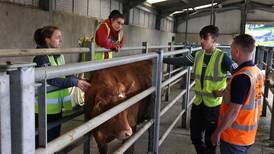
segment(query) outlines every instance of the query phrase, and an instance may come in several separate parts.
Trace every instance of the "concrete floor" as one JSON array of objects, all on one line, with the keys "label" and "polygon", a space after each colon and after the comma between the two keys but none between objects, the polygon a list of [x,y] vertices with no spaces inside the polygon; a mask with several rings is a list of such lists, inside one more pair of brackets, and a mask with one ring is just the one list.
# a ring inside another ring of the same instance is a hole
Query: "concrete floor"
[{"label": "concrete floor", "polygon": [[[184,129],[180,128],[181,119],[179,122],[171,132],[169,136],[165,140],[160,148],[160,154],[195,154],[195,150],[191,143],[190,136],[190,132],[188,129]],[[266,118],[262,118],[260,123],[259,132],[258,132],[255,145],[253,145],[249,151],[249,154],[274,154],[273,142],[269,141],[270,119],[271,116],[269,112]],[[162,134],[168,127],[175,118],[178,113],[180,112],[181,106],[180,102],[176,102],[178,103],[172,107],[164,116],[161,120],[161,129],[160,134]],[[147,150],[148,136],[146,132],[135,144],[135,154],[143,154],[147,153]],[[83,116],[80,116],[67,123],[62,126],[62,131],[65,132],[83,123]],[[116,140],[111,142],[109,146],[109,152],[111,153],[118,147],[122,144],[121,141]],[[92,138],[91,147],[92,154],[98,154],[98,152],[95,141]],[[174,98],[180,91],[179,85],[172,88],[172,98]],[[70,152],[70,154],[81,154],[83,151],[81,145]],[[162,108],[169,103],[167,102],[162,102]],[[192,94],[193,96],[193,91]],[[272,98],[274,97],[269,97]],[[219,154],[219,149],[218,152]]]}]

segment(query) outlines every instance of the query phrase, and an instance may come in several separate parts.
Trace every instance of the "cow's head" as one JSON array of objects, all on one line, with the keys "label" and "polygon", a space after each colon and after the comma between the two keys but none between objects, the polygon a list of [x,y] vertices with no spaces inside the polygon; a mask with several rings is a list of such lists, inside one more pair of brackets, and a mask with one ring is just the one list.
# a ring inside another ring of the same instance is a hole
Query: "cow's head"
[{"label": "cow's head", "polygon": [[[113,85],[107,85],[103,88],[98,91],[95,97],[95,104],[92,112],[97,115],[106,111],[119,104],[128,98],[130,93],[131,93],[134,88],[135,82],[132,82],[131,84],[125,85],[121,83],[111,84]],[[109,120],[105,123],[104,122],[103,127],[107,127],[109,129],[108,130],[112,131],[113,136],[121,140],[126,139],[131,136],[133,132],[128,119],[128,115],[129,113],[125,110]]]}]

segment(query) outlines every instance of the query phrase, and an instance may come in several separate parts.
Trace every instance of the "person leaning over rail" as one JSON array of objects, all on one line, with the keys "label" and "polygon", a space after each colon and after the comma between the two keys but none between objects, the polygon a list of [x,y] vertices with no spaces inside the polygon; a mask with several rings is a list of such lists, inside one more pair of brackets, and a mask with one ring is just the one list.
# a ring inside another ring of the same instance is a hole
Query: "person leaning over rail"
[{"label": "person leaning over rail", "polygon": [[[219,115],[219,108],[222,101],[222,96],[221,98],[222,91],[226,88],[227,72],[231,72],[233,62],[226,54],[216,47],[216,43],[219,32],[218,26],[209,25],[202,28],[200,32],[200,41],[202,49],[196,52],[194,52],[184,57],[164,58],[163,62],[169,64],[180,66],[194,66],[195,82],[195,97],[194,104],[192,105],[190,122],[191,140],[195,147],[196,152],[199,154],[212,154],[216,153],[216,146],[212,144],[210,139],[211,135],[214,131],[217,126],[217,122]],[[204,144],[203,139],[205,142]]]},{"label": "person leaning over rail", "polygon": [[99,52],[95,53],[95,59],[98,60],[111,59],[112,57],[112,52],[119,52],[120,48],[122,48],[123,43],[124,39],[123,26],[125,21],[124,20],[124,16],[117,10],[113,10],[110,14],[108,19],[107,19],[98,25],[100,26],[97,27],[95,35],[93,36],[93,40],[98,48],[100,47],[103,48],[110,49],[110,51],[104,52]]},{"label": "person leaning over rail", "polygon": [[[68,88],[71,87],[78,87],[85,92],[91,86],[88,82],[79,79],[75,76],[71,75],[72,76],[62,77],[47,80],[48,84],[56,87],[62,89],[52,92],[47,93],[47,119],[48,123],[55,122],[62,119],[62,110],[66,111],[72,109],[71,99]],[[34,34],[34,39],[38,48],[61,48],[62,42],[62,35],[60,30],[58,27],[49,25],[51,26],[46,26],[42,28],[37,29]],[[35,56],[33,60],[37,65],[37,67],[55,66],[64,65],[65,63],[64,55],[60,54],[51,54],[53,55]],[[48,131],[47,136],[48,134],[48,141],[52,140],[60,135],[60,131],[61,125],[58,125]],[[39,102],[36,101],[35,108],[35,114],[36,112],[35,118],[36,128],[38,125],[38,112]],[[38,136],[36,136],[36,144],[37,146]]]},{"label": "person leaning over rail", "polygon": [[253,63],[252,58],[253,53],[255,46],[255,41],[251,36],[246,34],[242,34],[235,37],[231,46],[231,52],[233,60],[240,66],[233,72],[232,77],[228,86],[224,94],[224,98],[220,108],[220,115],[217,129],[215,131],[212,136],[212,144],[217,145],[221,138],[221,142],[220,149],[222,154],[246,154],[248,149],[255,141],[256,134],[258,126],[258,121],[260,117],[261,109],[263,86],[264,82],[264,78],[263,74],[259,68]]}]

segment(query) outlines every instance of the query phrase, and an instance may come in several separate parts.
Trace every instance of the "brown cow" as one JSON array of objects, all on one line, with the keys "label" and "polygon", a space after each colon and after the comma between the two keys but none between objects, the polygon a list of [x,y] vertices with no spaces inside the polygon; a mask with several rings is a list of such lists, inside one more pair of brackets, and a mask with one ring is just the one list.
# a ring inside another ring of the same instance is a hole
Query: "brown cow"
[{"label": "brown cow", "polygon": [[[95,72],[90,82],[92,86],[85,95],[85,116],[89,119],[98,115],[110,109],[118,104],[148,88],[151,86],[152,72],[152,61],[143,61],[126,65],[100,70]],[[107,144],[115,138],[122,140],[125,140],[131,136],[135,130],[137,124],[142,121],[149,116],[149,108],[151,108],[147,106],[153,103],[144,103],[151,100],[151,96],[141,101],[124,111],[120,113],[97,128],[93,132],[93,136],[94,136],[101,154],[107,153]]]}]

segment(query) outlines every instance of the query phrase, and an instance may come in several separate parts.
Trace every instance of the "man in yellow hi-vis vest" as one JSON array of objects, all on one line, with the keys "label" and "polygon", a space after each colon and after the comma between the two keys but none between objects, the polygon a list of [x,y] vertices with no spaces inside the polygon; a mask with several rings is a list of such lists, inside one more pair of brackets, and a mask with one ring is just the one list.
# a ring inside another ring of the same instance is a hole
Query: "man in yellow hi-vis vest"
[{"label": "man in yellow hi-vis vest", "polygon": [[165,63],[181,66],[193,66],[194,70],[195,78],[195,93],[196,97],[192,106],[191,115],[190,125],[191,131],[191,139],[193,143],[198,154],[216,154],[216,146],[212,144],[210,139],[211,135],[216,128],[219,114],[219,108],[222,101],[222,97],[220,97],[220,93],[226,88],[226,81],[227,79],[226,74],[231,71],[232,61],[226,54],[216,47],[216,41],[219,34],[219,30],[218,27],[211,25],[202,28],[200,32],[200,39],[202,50],[192,53],[184,57],[168,58],[163,59]]},{"label": "man in yellow hi-vis vest", "polygon": [[103,48],[110,49],[110,51],[104,52],[96,52],[95,55],[95,59],[98,60],[111,59],[113,55],[112,54],[113,51],[117,53],[122,46],[124,38],[123,30],[124,20],[124,16],[117,10],[113,10],[110,14],[108,19],[104,21],[99,25],[93,38],[93,41],[95,41],[97,47],[100,48],[100,47]]}]

